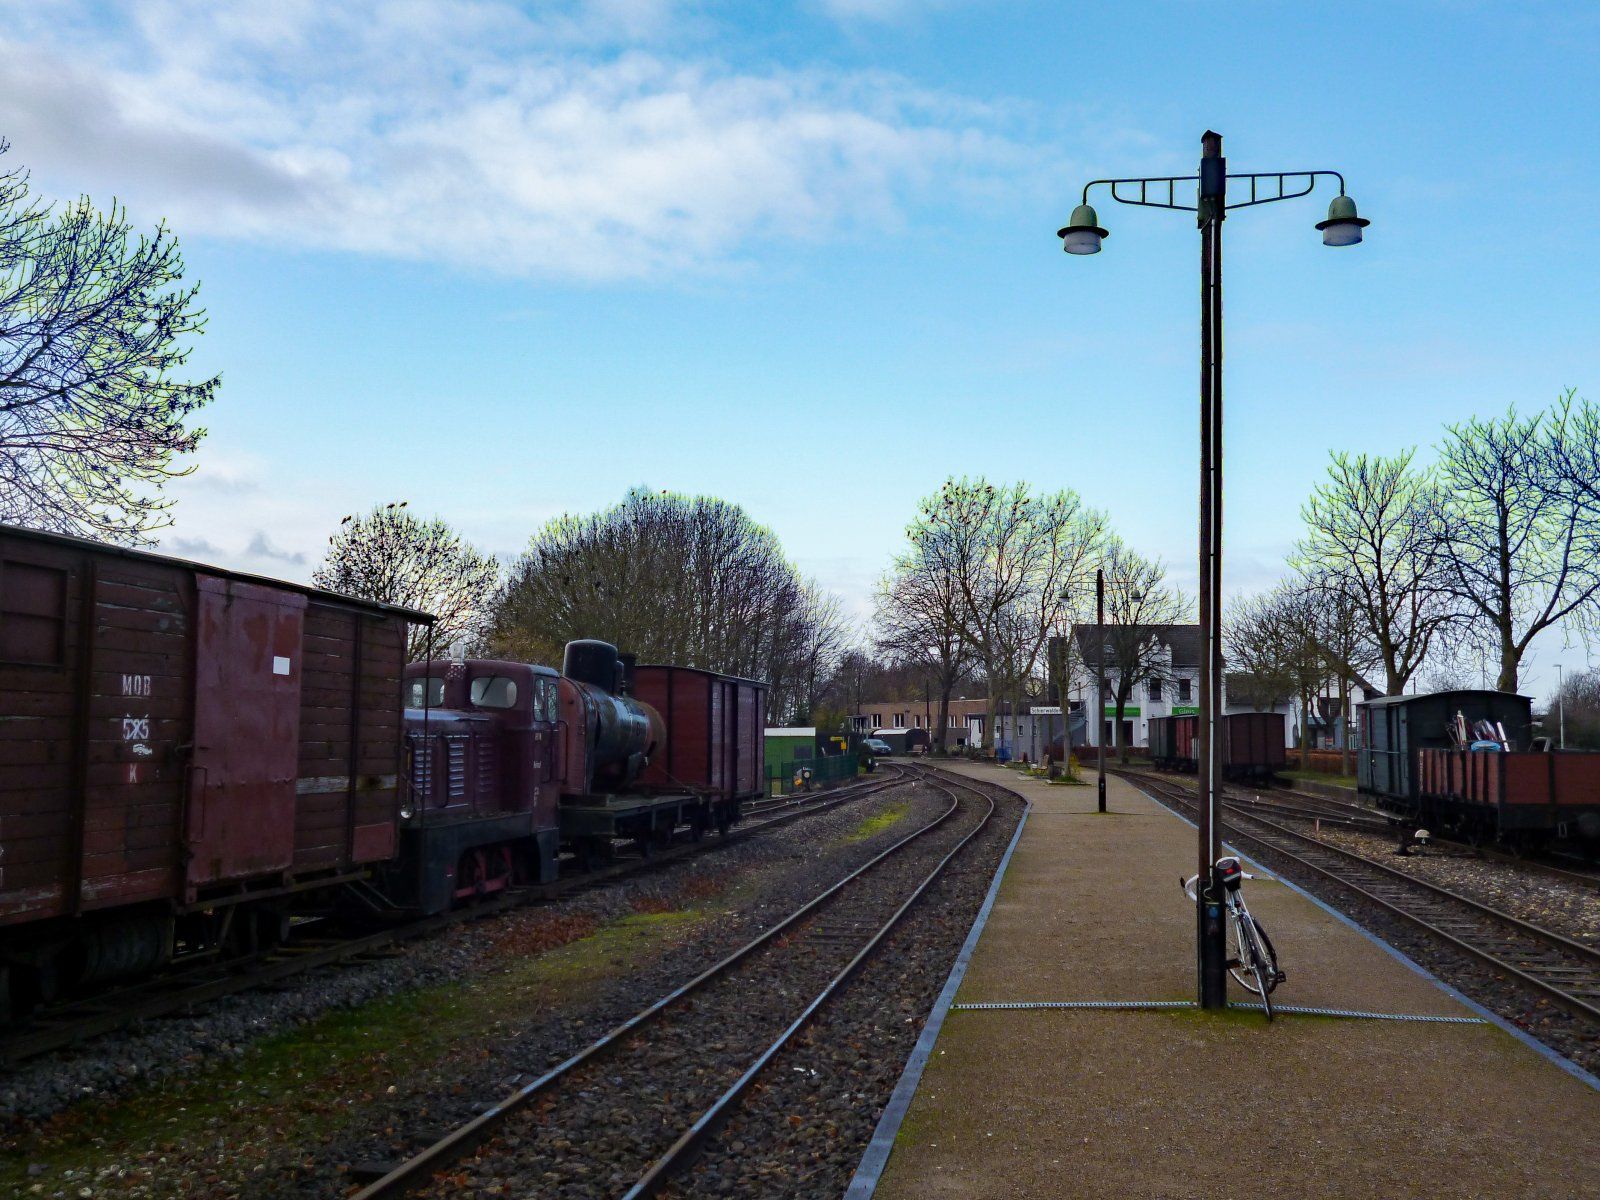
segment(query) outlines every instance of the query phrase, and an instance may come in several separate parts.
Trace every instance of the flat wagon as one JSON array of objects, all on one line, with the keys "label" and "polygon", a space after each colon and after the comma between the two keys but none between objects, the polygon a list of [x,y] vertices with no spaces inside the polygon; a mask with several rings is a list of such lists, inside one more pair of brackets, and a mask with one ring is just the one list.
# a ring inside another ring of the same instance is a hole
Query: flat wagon
[{"label": "flat wagon", "polygon": [[[1529,697],[1489,690],[1457,690],[1430,694],[1384,697],[1359,705],[1362,745],[1357,760],[1359,790],[1373,796],[1379,807],[1403,819],[1474,840],[1487,839],[1527,845],[1552,840],[1600,840],[1600,755],[1549,750],[1547,739],[1535,739]],[[1495,737],[1473,740],[1471,731],[1485,721]],[[1463,726],[1468,732],[1468,745],[1460,744]]]},{"label": "flat wagon", "polygon": [[48,996],[64,985],[138,973],[182,951],[253,942],[282,930],[290,897],[360,876],[396,851],[401,733],[399,693],[407,624],[432,620],[423,614],[88,540],[0,526],[0,972],[25,1001]]}]

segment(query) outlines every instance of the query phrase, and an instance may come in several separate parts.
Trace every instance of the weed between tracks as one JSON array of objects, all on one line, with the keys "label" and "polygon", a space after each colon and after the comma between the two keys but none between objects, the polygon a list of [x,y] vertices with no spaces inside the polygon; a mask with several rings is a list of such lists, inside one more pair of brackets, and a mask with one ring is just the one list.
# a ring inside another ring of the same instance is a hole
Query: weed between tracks
[{"label": "weed between tracks", "polygon": [[[54,1117],[29,1137],[8,1136],[0,1166],[0,1193],[11,1195],[139,1195],[206,1196],[236,1193],[239,1181],[283,1168],[285,1152],[316,1144],[372,1103],[404,1093],[406,1081],[450,1060],[490,1058],[497,1046],[548,1010],[556,999],[567,1005],[667,948],[672,939],[708,914],[679,905],[720,894],[719,880],[694,880],[671,900],[653,897],[636,899],[633,914],[600,924],[593,917],[537,913],[495,929],[490,945],[493,957],[503,961],[466,981],[421,988],[322,1017],[296,1030],[275,1036],[197,1073],[135,1091],[113,1101],[81,1104]],[[234,1162],[227,1182],[203,1163],[224,1146]]]},{"label": "weed between tracks", "polygon": [[866,817],[839,839],[846,843],[863,841],[902,821],[910,812],[909,802],[900,801],[889,805],[878,812]]}]

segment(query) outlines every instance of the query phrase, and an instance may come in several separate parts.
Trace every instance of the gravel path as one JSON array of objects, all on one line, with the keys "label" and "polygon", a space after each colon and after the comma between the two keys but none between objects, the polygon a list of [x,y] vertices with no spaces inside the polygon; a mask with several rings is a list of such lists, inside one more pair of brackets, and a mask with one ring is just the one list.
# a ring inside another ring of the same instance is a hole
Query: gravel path
[{"label": "gravel path", "polygon": [[[199,1016],[103,1039],[93,1047],[37,1060],[6,1080],[12,1120],[5,1148],[14,1165],[44,1159],[46,1169],[30,1176],[33,1195],[76,1196],[88,1185],[93,1195],[266,1196],[343,1195],[350,1185],[353,1165],[401,1156],[584,1044],[658,995],[679,984],[816,891],[816,879],[841,876],[895,839],[936,802],[930,787],[904,784],[636,880],[466,926],[410,946],[393,958],[299,981],[280,993],[251,993],[231,998]],[[286,1030],[327,1011],[447,981],[496,978],[567,931],[593,929],[619,917],[680,909],[687,902],[697,916],[642,946],[638,961],[612,960],[573,984],[570,996],[540,994],[540,1004],[494,1030],[494,1037],[421,1062],[408,1060],[406,1045],[377,1046],[347,1080],[229,1080],[217,1056],[249,1064],[248,1042],[269,1029]],[[96,1133],[89,1145],[79,1126],[109,1123],[174,1101],[170,1092],[196,1073],[224,1115],[173,1114],[173,1140],[124,1144]],[[107,1083],[130,1094],[123,1104],[104,1096],[38,1125],[39,1116]],[[867,816],[903,809],[904,819],[865,839],[851,836]],[[310,1112],[318,1116],[316,1137],[288,1141],[281,1129]]]}]

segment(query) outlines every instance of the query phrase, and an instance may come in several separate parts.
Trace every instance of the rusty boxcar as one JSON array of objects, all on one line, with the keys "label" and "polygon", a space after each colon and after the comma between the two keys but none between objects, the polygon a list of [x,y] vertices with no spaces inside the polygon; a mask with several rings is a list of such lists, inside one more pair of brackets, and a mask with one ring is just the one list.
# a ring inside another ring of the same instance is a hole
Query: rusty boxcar
[{"label": "rusty boxcar", "polygon": [[[1225,714],[1221,719],[1224,774],[1227,779],[1269,781],[1275,773],[1286,766],[1285,721],[1282,714],[1267,712]],[[1181,715],[1153,718],[1149,721],[1149,756],[1154,764],[1164,769],[1192,772],[1197,770],[1197,715]]]},{"label": "rusty boxcar", "polygon": [[400,684],[408,622],[431,621],[423,614],[84,539],[0,526],[0,974],[0,994],[44,999],[67,984],[140,973],[181,951],[252,945],[281,931],[291,898],[360,876],[396,851],[401,747]]},{"label": "rusty boxcar", "polygon": [[713,799],[715,820],[720,828],[736,817],[743,802],[763,796],[765,785],[764,742],[767,685],[756,681],[693,668],[661,665],[640,665],[632,671],[634,695],[661,713],[668,731],[665,743],[646,768],[641,781],[647,786],[688,788]]}]

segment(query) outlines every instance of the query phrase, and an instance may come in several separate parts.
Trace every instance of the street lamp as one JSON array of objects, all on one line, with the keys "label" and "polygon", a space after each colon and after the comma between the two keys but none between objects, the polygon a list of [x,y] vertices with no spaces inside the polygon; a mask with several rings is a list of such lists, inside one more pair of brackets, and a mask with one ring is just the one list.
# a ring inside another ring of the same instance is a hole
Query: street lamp
[{"label": "street lamp", "polygon": [[[1107,234],[1088,200],[1091,189],[1105,186],[1116,203],[1194,212],[1201,235],[1201,451],[1200,456],[1199,603],[1202,641],[1197,756],[1201,765],[1199,790],[1198,867],[1202,885],[1197,912],[1197,970],[1200,1007],[1214,1009],[1226,1007],[1226,950],[1222,917],[1223,889],[1214,865],[1221,854],[1220,798],[1222,789],[1220,711],[1222,692],[1221,630],[1222,468],[1222,369],[1221,230],[1227,211],[1309,195],[1321,179],[1337,180],[1338,193],[1329,206],[1327,219],[1316,224],[1327,246],[1359,244],[1369,222],[1359,216],[1340,173],[1326,170],[1229,174],[1221,150],[1222,136],[1209,130],[1202,136],[1202,153],[1197,176],[1100,179],[1087,184],[1068,224],[1057,232],[1066,252],[1080,255],[1098,253]],[[1197,184],[1196,204],[1180,203],[1177,183]],[[1228,182],[1248,187],[1249,199],[1228,200]]]},{"label": "street lamp", "polygon": [[[1104,664],[1105,650],[1104,611],[1106,578],[1103,569],[1096,569],[1096,583],[1097,622],[1096,626],[1097,648],[1096,693],[1095,704],[1098,780],[1097,789],[1097,812],[1104,813],[1108,812],[1107,801],[1105,716],[1104,712],[1106,691]],[[1130,601],[1137,604],[1143,599],[1141,593],[1135,590],[1130,592]],[[1125,580],[1112,580],[1118,583],[1130,582]],[[1094,212],[1089,209],[1091,219]],[[1080,206],[1080,211],[1087,206]]]},{"label": "street lamp", "polygon": [[1564,665],[1557,663],[1556,667],[1558,674],[1558,748],[1564,750],[1565,746],[1564,721]]}]

